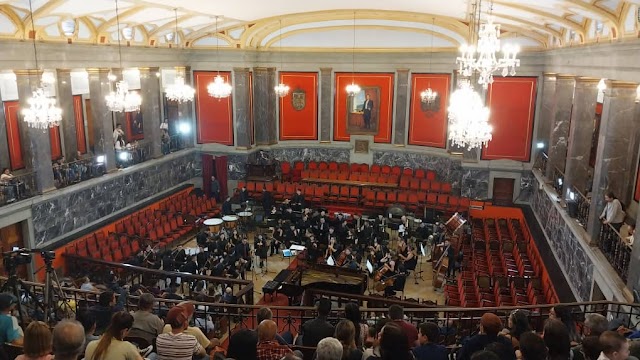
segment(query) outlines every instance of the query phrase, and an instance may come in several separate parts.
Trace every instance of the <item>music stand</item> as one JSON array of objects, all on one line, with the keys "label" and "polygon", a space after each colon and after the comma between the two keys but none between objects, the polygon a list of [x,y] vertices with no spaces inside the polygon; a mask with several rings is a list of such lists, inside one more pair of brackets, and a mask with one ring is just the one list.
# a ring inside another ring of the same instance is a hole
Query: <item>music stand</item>
[{"label": "music stand", "polygon": [[418,269],[416,272],[414,269],[414,283],[418,285],[418,279],[420,279],[424,281],[422,267],[422,263],[425,256],[426,258],[426,252],[424,247],[422,243],[420,243],[420,253],[418,253]]}]

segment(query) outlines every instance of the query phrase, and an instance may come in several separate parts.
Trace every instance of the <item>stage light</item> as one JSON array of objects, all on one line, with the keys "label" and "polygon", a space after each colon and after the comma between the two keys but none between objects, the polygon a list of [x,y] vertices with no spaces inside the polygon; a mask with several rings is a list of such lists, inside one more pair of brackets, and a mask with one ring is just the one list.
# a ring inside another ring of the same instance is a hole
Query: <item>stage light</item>
[{"label": "stage light", "polygon": [[178,131],[182,134],[186,135],[190,133],[191,131],[191,126],[189,123],[185,122],[181,122],[178,127]]},{"label": "stage light", "polygon": [[96,163],[101,164],[105,162],[105,156],[103,155],[101,155],[96,157]]},{"label": "stage light", "polygon": [[543,149],[544,147],[544,142],[538,142],[537,145],[536,145],[538,149]]},{"label": "stage light", "polygon": [[569,199],[572,201],[576,200],[575,199],[575,194],[574,192],[569,190]]},{"label": "stage light", "polygon": [[557,181],[558,185],[561,186],[563,185],[563,180],[562,178],[558,178]]},{"label": "stage light", "polygon": [[129,154],[126,152],[121,152],[119,155],[119,159],[123,161],[127,161],[129,157]]}]

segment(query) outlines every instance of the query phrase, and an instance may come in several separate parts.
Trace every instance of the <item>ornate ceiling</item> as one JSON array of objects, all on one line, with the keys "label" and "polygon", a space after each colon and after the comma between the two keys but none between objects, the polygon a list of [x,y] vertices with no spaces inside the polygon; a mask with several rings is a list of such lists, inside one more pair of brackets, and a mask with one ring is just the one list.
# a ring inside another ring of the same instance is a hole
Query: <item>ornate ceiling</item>
[{"label": "ornate ceiling", "polygon": [[[354,40],[354,14],[356,48],[360,51],[425,51],[433,47],[437,51],[453,49],[468,41],[470,30],[468,26],[475,0],[367,0],[325,0],[319,1],[263,0],[212,1],[196,0],[123,0],[119,3],[122,41],[132,46],[176,47],[174,10],[177,6],[179,47],[195,48],[228,47],[236,49],[265,50],[271,48],[301,51],[351,51]],[[483,21],[490,11],[502,27],[502,38],[526,49],[543,49],[638,38],[640,32],[638,8],[640,0],[503,0],[485,1],[481,3]],[[117,44],[115,0],[32,0],[37,40],[51,42],[97,44]],[[24,40],[29,38],[32,26],[28,0],[0,0],[0,39]],[[220,17],[217,34],[215,30],[216,16]]]}]

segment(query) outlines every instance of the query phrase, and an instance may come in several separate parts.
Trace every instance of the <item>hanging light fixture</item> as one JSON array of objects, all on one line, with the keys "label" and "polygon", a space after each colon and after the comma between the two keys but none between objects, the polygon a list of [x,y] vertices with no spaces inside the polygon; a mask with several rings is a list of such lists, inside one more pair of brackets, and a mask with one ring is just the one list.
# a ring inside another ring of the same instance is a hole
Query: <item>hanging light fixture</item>
[{"label": "hanging light fixture", "polygon": [[349,96],[354,96],[360,92],[362,88],[356,84],[354,79],[355,67],[355,55],[356,33],[356,14],[354,10],[353,17],[353,37],[352,60],[352,83],[346,86],[346,90]]},{"label": "hanging light fixture", "polygon": [[[44,89],[44,84],[51,84],[56,79],[45,75],[49,73],[43,73],[42,77],[37,87],[33,92],[33,96],[27,100],[29,107],[22,109],[23,119],[28,125],[33,128],[45,130],[59,125],[62,119],[62,111],[57,105],[55,99],[47,96]],[[38,75],[40,72],[38,62],[38,58],[36,40],[36,35],[33,18],[32,2],[29,0],[29,7],[32,20],[31,23],[32,27],[35,64],[35,71]]]},{"label": "hanging light fixture", "polygon": [[[279,84],[274,87],[274,89],[276,93],[279,97],[283,97],[287,96],[290,90],[290,87],[282,82],[279,83]],[[283,66],[282,45],[282,22],[281,20],[279,21],[280,29],[279,45],[280,59],[280,70],[282,73]]]},{"label": "hanging light fixture", "polygon": [[[195,89],[185,83],[184,68],[180,69],[176,69],[176,75],[173,84],[166,87],[165,90],[167,100],[172,101],[179,103],[189,102],[193,100],[195,93]],[[175,29],[174,38],[177,49],[179,47],[178,36],[178,23],[177,8],[174,9],[175,15]]]},{"label": "hanging light fixture", "polygon": [[[455,60],[459,65],[459,72],[466,77],[470,77],[474,72],[478,72],[478,83],[482,85],[485,89],[493,82],[493,73],[498,70],[502,70],[502,76],[515,75],[516,73],[515,68],[520,66],[520,60],[516,58],[519,51],[519,47],[515,45],[505,45],[502,49],[503,57],[498,59],[496,53],[500,51],[500,24],[494,24],[492,15],[493,5],[492,0],[487,23],[481,24],[477,35],[477,42],[476,46],[464,44],[460,47],[461,55]],[[478,23],[479,24],[482,0],[476,10]]]},{"label": "hanging light fixture", "polygon": [[[217,75],[214,79],[213,82],[208,84],[207,89],[209,95],[217,99],[226,98],[230,96],[232,91],[232,86],[226,82],[222,76],[221,77],[218,69]],[[217,68],[219,69],[219,47],[218,26],[218,21],[219,17],[217,16],[215,17],[216,41],[216,50]]]},{"label": "hanging light fixture", "polygon": [[[113,112],[132,112],[139,111],[142,99],[140,95],[136,92],[129,92],[128,84],[123,78],[115,84],[116,88],[114,92],[113,89],[105,98],[107,108]],[[118,0],[115,0],[117,28],[119,61],[120,69],[123,69],[122,63],[121,44],[121,32],[119,18]],[[116,80],[116,76],[110,73],[108,79],[109,79],[110,83]]]},{"label": "hanging light fixture", "polygon": [[[433,104],[436,100],[438,96],[438,93],[430,87],[430,82],[428,88],[424,90],[420,93],[422,103],[429,105]],[[429,71],[431,71],[432,67],[433,42],[433,33],[431,39],[431,51],[429,57]],[[435,18],[432,18],[432,26],[435,30]]]},{"label": "hanging light fixture", "polygon": [[603,78],[598,82],[597,87],[597,88],[599,91],[603,91],[606,90],[607,86],[604,78]]},{"label": "hanging light fixture", "polygon": [[468,80],[462,80],[459,87],[451,96],[451,101],[448,110],[449,130],[449,139],[455,146],[465,147],[469,150],[482,146],[486,146],[492,138],[492,126],[488,123],[489,117],[489,109],[484,106],[481,96],[475,91]]}]

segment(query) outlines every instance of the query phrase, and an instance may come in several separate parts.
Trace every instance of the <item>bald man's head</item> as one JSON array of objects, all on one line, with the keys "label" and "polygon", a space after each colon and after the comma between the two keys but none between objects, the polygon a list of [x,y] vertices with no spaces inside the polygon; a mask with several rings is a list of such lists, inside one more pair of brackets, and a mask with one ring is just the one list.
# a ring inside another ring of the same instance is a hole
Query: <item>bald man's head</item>
[{"label": "bald man's head", "polygon": [[53,348],[56,360],[76,359],[83,351],[85,339],[85,334],[83,326],[79,322],[72,320],[62,320],[53,328]]},{"label": "bald man's head", "polygon": [[259,341],[270,341],[275,340],[276,335],[277,331],[277,326],[275,322],[271,320],[263,320],[258,326],[258,335]]}]

